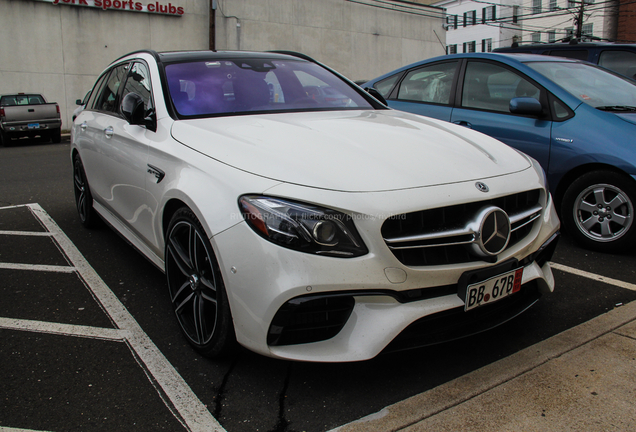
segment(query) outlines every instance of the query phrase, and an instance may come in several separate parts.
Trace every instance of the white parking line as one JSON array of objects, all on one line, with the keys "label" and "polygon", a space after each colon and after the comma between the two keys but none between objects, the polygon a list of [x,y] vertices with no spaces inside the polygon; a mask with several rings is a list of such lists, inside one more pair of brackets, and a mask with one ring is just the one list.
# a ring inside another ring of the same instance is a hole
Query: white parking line
[{"label": "white parking line", "polygon": [[72,273],[76,271],[75,267],[67,266],[43,265],[28,264],[10,263],[0,263],[0,269],[23,270],[38,271],[51,272],[68,273]]},{"label": "white parking line", "polygon": [[47,432],[45,431],[40,431],[23,429],[4,427],[0,426],[0,431],[3,432]]},{"label": "white parking line", "polygon": [[[5,264],[0,268],[23,270],[68,271],[75,271],[119,329],[97,329],[92,327],[67,325],[24,320],[0,319],[0,328],[5,328],[104,339],[125,341],[135,353],[150,380],[158,384],[178,413],[176,417],[189,430],[195,432],[221,432],[225,431],[142,329],[133,317],[85,259],[70,240],[48,214],[37,204],[26,205],[52,236],[61,250],[72,265],[68,267],[60,266],[9,265]],[[11,206],[0,209],[16,208],[25,206]],[[22,235],[11,231],[10,235]],[[24,233],[25,236],[33,233]]]},{"label": "white parking line", "polygon": [[42,333],[98,339],[118,341],[125,341],[131,334],[126,330],[66,324],[28,320],[24,320],[0,317],[0,328],[4,329],[28,331]]},{"label": "white parking line", "polygon": [[[99,276],[49,215],[37,204],[26,205],[48,231],[43,233],[37,232],[0,231],[0,235],[33,236],[52,236],[72,266],[55,266],[0,263],[0,269],[7,269],[71,273],[76,272],[89,289],[118,328],[113,329],[5,318],[0,318],[0,328],[126,342],[137,356],[145,373],[159,385],[178,413],[177,419],[182,422],[187,429],[196,432],[226,432],[141,328],[134,318]],[[551,262],[551,268],[630,290],[636,291],[636,285]],[[19,430],[0,427],[0,432]],[[26,206],[0,207],[1,210]]]},{"label": "white parking line", "polygon": [[[6,235],[27,236],[46,236],[50,237],[52,234],[48,232],[40,232],[18,231],[4,231],[0,230],[0,235]],[[1,211],[4,208],[0,208]]]},{"label": "white parking line", "polygon": [[619,287],[634,291],[636,291],[636,285],[630,283],[607,277],[595,274],[574,268],[563,265],[556,263],[551,262],[550,264],[551,268],[583,277],[597,281],[613,285]]}]

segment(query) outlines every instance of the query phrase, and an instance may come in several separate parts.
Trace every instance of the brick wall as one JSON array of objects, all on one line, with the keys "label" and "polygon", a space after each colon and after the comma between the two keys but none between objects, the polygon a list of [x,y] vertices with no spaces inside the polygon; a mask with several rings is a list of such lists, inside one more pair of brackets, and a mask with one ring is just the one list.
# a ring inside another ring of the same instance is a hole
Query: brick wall
[{"label": "brick wall", "polygon": [[631,0],[620,0],[620,3],[618,17],[618,23],[617,42],[627,42],[636,43],[636,4]]}]

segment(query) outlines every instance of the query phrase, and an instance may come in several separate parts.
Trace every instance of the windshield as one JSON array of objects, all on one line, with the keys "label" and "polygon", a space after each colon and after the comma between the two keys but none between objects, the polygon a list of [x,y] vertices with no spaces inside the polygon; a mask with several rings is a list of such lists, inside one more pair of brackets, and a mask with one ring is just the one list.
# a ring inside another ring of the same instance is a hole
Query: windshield
[{"label": "windshield", "polygon": [[275,112],[288,111],[358,109],[372,109],[371,105],[348,84],[335,75],[313,63],[297,60],[243,59],[228,59],[170,64],[165,68],[171,97],[175,108],[180,116],[208,116],[252,112]]},{"label": "windshield", "polygon": [[26,95],[17,95],[3,96],[0,100],[0,105],[4,106],[21,105],[36,105],[45,103],[43,99],[40,95]]},{"label": "windshield", "polygon": [[527,62],[528,66],[545,76],[585,103],[599,109],[611,109],[615,107],[636,107],[636,84],[629,80],[613,74],[595,66],[583,63],[547,62]]}]

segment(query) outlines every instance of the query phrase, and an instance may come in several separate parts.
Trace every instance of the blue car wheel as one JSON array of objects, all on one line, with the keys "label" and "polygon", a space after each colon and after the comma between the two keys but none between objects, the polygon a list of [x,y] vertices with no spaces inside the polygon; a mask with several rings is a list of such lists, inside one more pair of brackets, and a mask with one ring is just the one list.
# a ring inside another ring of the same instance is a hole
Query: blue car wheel
[{"label": "blue car wheel", "polygon": [[593,171],[580,177],[571,184],[564,196],[561,210],[562,222],[567,231],[583,246],[593,250],[604,252],[622,252],[633,246],[636,239],[636,224],[634,220],[634,208],[636,201],[636,186],[631,179],[621,174],[610,171]]}]

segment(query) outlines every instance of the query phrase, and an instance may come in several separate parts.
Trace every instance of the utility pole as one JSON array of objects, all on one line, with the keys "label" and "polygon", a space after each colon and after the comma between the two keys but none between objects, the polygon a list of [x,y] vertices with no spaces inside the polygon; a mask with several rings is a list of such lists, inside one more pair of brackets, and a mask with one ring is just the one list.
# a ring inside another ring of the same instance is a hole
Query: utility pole
[{"label": "utility pole", "polygon": [[577,21],[576,33],[575,38],[576,36],[577,41],[580,41],[582,37],[582,29],[584,17],[584,10],[585,0],[581,0],[580,5]]},{"label": "utility pole", "polygon": [[209,23],[209,50],[216,51],[215,24],[215,14],[217,6],[216,0],[210,0]]}]

